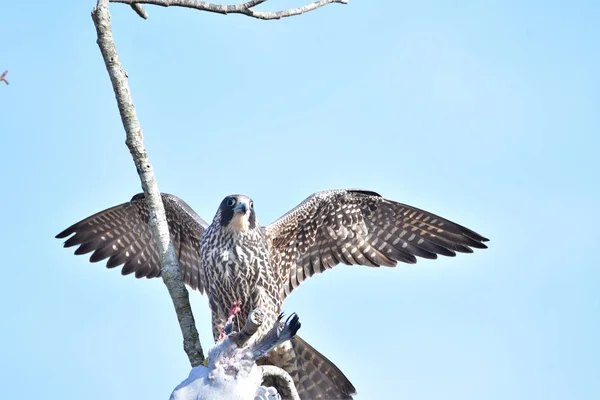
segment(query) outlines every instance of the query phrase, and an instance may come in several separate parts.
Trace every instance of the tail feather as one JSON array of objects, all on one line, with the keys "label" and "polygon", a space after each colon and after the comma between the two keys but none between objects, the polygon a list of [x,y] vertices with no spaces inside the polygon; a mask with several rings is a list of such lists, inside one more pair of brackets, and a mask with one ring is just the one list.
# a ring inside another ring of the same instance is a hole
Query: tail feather
[{"label": "tail feather", "polygon": [[[338,367],[296,334],[290,341],[277,347],[264,358],[258,361],[259,364],[271,364],[284,369],[293,379],[301,400],[324,400],[329,399],[352,400],[356,390],[352,384]],[[275,382],[262,382],[267,386],[274,386]]]},{"label": "tail feather", "polygon": [[356,389],[344,374],[337,366],[300,337],[297,336],[291,340],[292,346],[296,355],[297,362],[300,372],[297,387],[301,399],[352,399],[352,395],[356,394]]}]

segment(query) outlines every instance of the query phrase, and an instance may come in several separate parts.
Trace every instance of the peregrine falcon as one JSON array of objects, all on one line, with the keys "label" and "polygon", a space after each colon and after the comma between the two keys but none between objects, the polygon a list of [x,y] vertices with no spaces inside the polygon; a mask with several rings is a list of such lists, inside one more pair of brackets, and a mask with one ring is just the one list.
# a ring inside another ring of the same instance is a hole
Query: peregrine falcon
[{"label": "peregrine falcon", "polygon": [[[485,249],[486,238],[471,230],[426,211],[387,199],[372,191],[360,190],[332,190],[315,193],[270,225],[260,227],[251,198],[243,195],[230,195],[223,199],[210,226],[180,198],[167,194],[162,194],[172,241],[177,252],[184,281],[191,288],[207,294],[212,315],[213,335],[216,341],[228,320],[231,304],[240,301],[242,309],[239,318],[243,323],[252,309],[259,308],[265,311],[265,327],[272,326],[280,313],[285,298],[308,278],[340,264],[395,267],[398,262],[414,264],[418,257],[434,259],[439,255],[455,256],[456,252],[471,253],[473,248]],[[160,261],[148,223],[148,211],[143,194],[137,194],[129,202],[104,210],[77,223],[58,234],[56,238],[67,238],[64,247],[79,246],[74,253],[79,255],[92,252],[90,262],[97,262],[108,258],[107,267],[112,268],[122,265],[122,275],[134,273],[137,278],[160,276]],[[279,366],[292,375],[301,399],[351,399],[356,389],[335,365],[297,335],[270,353],[262,362]]]}]

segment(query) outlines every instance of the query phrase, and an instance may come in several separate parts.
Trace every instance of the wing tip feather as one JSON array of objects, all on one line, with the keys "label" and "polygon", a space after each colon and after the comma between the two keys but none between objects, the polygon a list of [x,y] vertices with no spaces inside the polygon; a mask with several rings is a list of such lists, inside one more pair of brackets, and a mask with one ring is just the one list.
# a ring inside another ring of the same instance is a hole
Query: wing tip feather
[{"label": "wing tip feather", "polygon": [[56,239],[62,239],[66,238],[74,233],[75,233],[75,225],[72,225],[59,233],[56,235],[55,236]]},{"label": "wing tip feather", "polygon": [[[82,245],[78,247],[74,252],[75,255],[85,255],[95,250],[93,249],[89,249]],[[75,245],[67,245],[66,242],[64,246],[65,248],[70,247]]]}]

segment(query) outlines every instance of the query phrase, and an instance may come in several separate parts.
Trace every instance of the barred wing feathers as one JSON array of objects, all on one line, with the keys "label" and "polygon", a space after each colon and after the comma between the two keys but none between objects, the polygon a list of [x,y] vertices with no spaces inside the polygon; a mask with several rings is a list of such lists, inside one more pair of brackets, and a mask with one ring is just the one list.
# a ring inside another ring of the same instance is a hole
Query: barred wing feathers
[{"label": "barred wing feathers", "polygon": [[[136,278],[152,278],[160,276],[160,260],[148,222],[149,216],[147,205],[143,193],[134,196],[129,202],[118,205],[95,214],[73,225],[55,236],[60,239],[70,237],[64,242],[64,247],[78,246],[75,251],[76,255],[91,253],[90,262],[96,262],[108,259],[106,266],[112,268],[123,265],[121,272],[125,275],[135,273]],[[175,196],[163,193],[162,198],[165,208],[166,216],[172,241],[176,250],[185,283],[193,289],[197,289],[203,294],[204,284],[201,274],[199,252],[201,233],[209,225],[200,217],[182,200]]]},{"label": "barred wing feathers", "polygon": [[306,279],[338,264],[394,267],[398,262],[415,263],[418,257],[436,259],[438,255],[455,256],[456,252],[471,253],[473,248],[488,248],[484,243],[488,239],[469,229],[423,210],[386,199],[374,192],[362,190],[334,190],[315,193],[265,229],[270,240],[273,256],[278,262],[284,284],[283,296],[287,296]]}]

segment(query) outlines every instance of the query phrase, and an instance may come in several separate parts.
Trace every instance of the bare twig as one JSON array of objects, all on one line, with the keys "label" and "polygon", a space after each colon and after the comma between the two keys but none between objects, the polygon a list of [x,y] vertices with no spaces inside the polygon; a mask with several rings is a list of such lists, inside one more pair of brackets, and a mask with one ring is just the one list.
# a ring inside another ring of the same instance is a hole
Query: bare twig
[{"label": "bare twig", "polygon": [[297,390],[291,377],[286,371],[278,367],[271,365],[262,365],[258,367],[262,374],[263,382],[266,378],[276,386],[280,395],[285,399],[300,400]]},{"label": "bare twig", "polygon": [[189,301],[189,295],[184,285],[174,247],[170,239],[163,203],[143,141],[143,134],[135,110],[128,85],[127,74],[120,63],[112,35],[109,8],[109,0],[98,0],[97,6],[91,13],[96,27],[99,46],[112,83],[121,117],[127,136],[126,143],[133,157],[142,185],[150,213],[149,224],[155,239],[155,244],[161,257],[161,274],[173,301],[184,340],[184,348],[192,366],[200,365],[204,360],[203,354]]},{"label": "bare twig", "polygon": [[131,5],[136,4],[149,4],[166,7],[175,6],[222,14],[243,14],[255,18],[265,20],[275,20],[302,14],[311,11],[328,4],[333,3],[347,4],[349,0],[319,0],[297,8],[272,12],[252,10],[254,7],[268,0],[252,0],[246,3],[231,5],[224,5],[216,4],[195,0],[109,0],[112,2],[122,3]]},{"label": "bare twig", "polygon": [[133,3],[132,2],[131,7],[140,17],[144,19],[148,19],[148,15],[147,13],[141,5],[137,3]]},{"label": "bare twig", "polygon": [[7,73],[8,75],[8,70],[7,70],[5,71],[4,71],[0,77],[0,82],[5,82],[6,85],[9,85],[9,83],[7,79],[6,78]]}]

